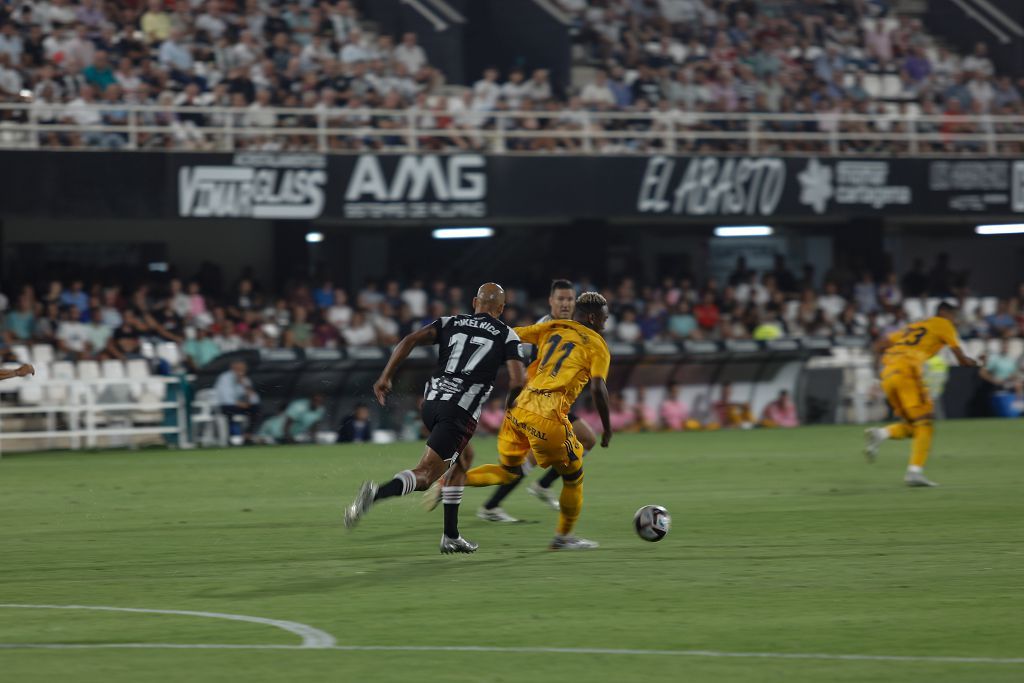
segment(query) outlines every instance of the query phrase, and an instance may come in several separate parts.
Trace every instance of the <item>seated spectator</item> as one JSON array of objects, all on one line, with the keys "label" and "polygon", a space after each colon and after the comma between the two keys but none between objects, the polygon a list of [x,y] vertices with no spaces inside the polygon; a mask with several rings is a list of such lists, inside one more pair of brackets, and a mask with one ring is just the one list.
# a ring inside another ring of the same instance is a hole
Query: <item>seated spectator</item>
[{"label": "seated spectator", "polygon": [[638,431],[656,431],[659,427],[659,421],[658,412],[646,399],[646,389],[642,386],[636,387],[636,401],[633,405],[635,417],[636,427]]},{"label": "seated spectator", "polygon": [[708,290],[704,294],[700,303],[694,308],[694,312],[698,325],[704,332],[709,333],[713,332],[719,326],[720,312],[715,299],[715,295],[713,291]]},{"label": "seated spectator", "polygon": [[183,345],[183,351],[187,364],[194,371],[203,367],[216,358],[221,355],[221,350],[207,328],[198,328],[195,332],[195,336],[186,340]]},{"label": "seated spectator", "polygon": [[615,327],[615,335],[618,341],[629,343],[634,343],[642,341],[642,331],[640,326],[637,321],[637,315],[635,309],[630,307],[623,310],[621,320],[618,321]]},{"label": "seated spectator", "polygon": [[365,310],[359,309],[353,313],[350,325],[342,330],[342,337],[346,345],[352,347],[361,347],[377,345],[377,331],[369,320]]},{"label": "seated spectator", "polygon": [[493,398],[488,401],[482,410],[478,426],[483,432],[491,434],[497,434],[504,420],[505,410],[501,399]]},{"label": "seated spectator", "polygon": [[81,321],[79,310],[75,305],[63,309],[60,315],[60,320],[56,333],[56,344],[58,349],[73,359],[78,359],[86,357],[91,353],[90,343],[91,337],[89,326]]},{"label": "seated spectator", "polygon": [[372,440],[373,427],[370,421],[370,408],[365,404],[357,404],[352,414],[344,418],[338,431],[338,436],[337,440],[339,443],[368,442]]},{"label": "seated spectator", "polygon": [[322,420],[325,414],[325,401],[323,395],[316,394],[309,399],[301,398],[291,401],[284,411],[265,420],[258,430],[258,438],[271,443],[311,442],[315,440],[315,431],[317,426]]},{"label": "seated spectator", "polygon": [[1010,311],[1010,299],[999,299],[997,306],[997,310],[992,314],[986,317],[986,322],[988,326],[990,335],[994,337],[999,337],[1016,332],[1018,327],[1016,318]]},{"label": "seated spectator", "polygon": [[[241,360],[235,360],[230,367],[219,375],[214,386],[215,397],[222,413],[229,418],[231,440],[234,445],[240,445],[242,441],[250,442],[253,429],[260,417],[260,399],[248,375],[247,364]],[[235,417],[246,417],[244,433],[239,427]]]},{"label": "seated spectator", "polygon": [[690,301],[683,299],[676,304],[674,309],[668,319],[668,332],[671,337],[676,340],[685,340],[691,338],[698,329],[697,318],[693,315]]},{"label": "seated spectator", "polygon": [[621,392],[617,391],[610,394],[609,411],[610,425],[614,433],[618,433],[630,431],[637,431],[639,428],[636,412],[627,405]]},{"label": "seated spectator", "polygon": [[748,429],[754,425],[754,420],[749,403],[734,401],[731,395],[731,383],[726,382],[721,385],[720,399],[713,404],[713,410],[718,424],[723,428],[739,428]]},{"label": "seated spectator", "polygon": [[681,388],[678,384],[671,383],[666,387],[665,396],[660,407],[660,417],[666,429],[672,431],[682,431],[688,428],[689,410],[686,404],[682,401]]},{"label": "seated spectator", "polygon": [[998,350],[989,354],[979,372],[979,376],[998,390],[1014,392],[1018,398],[1024,398],[1024,374],[1022,374],[1022,364],[1024,358],[1014,358],[1010,353],[1009,340],[1005,338],[1000,340]]},{"label": "seated spectator", "polygon": [[760,425],[763,427],[779,427],[788,428],[800,426],[795,405],[792,401],[787,390],[781,390],[777,398],[766,406],[762,414]]}]

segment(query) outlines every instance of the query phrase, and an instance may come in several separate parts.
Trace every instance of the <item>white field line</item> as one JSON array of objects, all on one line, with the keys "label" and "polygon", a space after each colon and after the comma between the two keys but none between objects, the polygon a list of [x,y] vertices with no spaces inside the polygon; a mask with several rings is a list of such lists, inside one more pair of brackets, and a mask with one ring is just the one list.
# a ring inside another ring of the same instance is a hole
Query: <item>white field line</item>
[{"label": "white field line", "polygon": [[563,654],[688,657],[796,660],[901,662],[933,664],[978,664],[1009,665],[1024,664],[1024,658],[848,654],[759,652],[730,652],[710,650],[655,650],[645,649],[475,646],[421,646],[409,645],[387,646],[338,645],[332,636],[315,628],[296,622],[208,612],[86,606],[24,605],[0,604],[0,608],[57,609],[83,609],[105,611],[155,613],[227,619],[275,626],[304,637],[302,645],[245,644],[125,643],[0,643],[0,650],[30,649],[51,650],[126,649],[262,650],[320,650],[343,651],[502,653],[527,654]]},{"label": "white field line", "polygon": [[0,604],[0,608],[72,610],[80,610],[177,615],[229,620],[253,623],[269,626],[284,630],[300,637],[302,641],[300,648],[321,649],[335,645],[336,641],[330,634],[310,626],[296,622],[233,614],[198,611],[112,607],[106,606],[63,605]]}]

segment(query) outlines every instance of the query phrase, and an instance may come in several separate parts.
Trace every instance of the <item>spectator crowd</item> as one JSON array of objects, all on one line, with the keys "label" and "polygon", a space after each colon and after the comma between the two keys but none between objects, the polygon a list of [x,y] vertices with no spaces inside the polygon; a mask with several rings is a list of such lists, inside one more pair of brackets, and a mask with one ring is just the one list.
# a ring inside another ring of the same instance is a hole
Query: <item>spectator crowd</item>
[{"label": "spectator crowd", "polygon": [[[716,118],[716,114],[782,113],[807,116],[762,124],[761,151],[791,152],[824,149],[825,143],[769,133],[900,133],[936,134],[921,147],[935,151],[978,151],[978,143],[953,140],[955,133],[1023,132],[1021,123],[994,122],[991,116],[1022,113],[1021,84],[996,72],[983,42],[964,58],[940,46],[915,18],[895,14],[883,0],[556,0],[572,19],[579,49],[594,75],[574,84],[555,83],[547,69],[486,70],[470,88],[445,88],[445,75],[431,65],[414,32],[398,36],[369,33],[353,0],[154,0],[120,3],[97,0],[5,0],[0,3],[0,102],[30,102],[29,110],[0,110],[0,145],[78,146],[205,149],[224,143],[208,129],[230,125],[235,146],[263,150],[403,148],[413,143],[405,129],[414,122],[424,149],[482,149],[496,143],[497,135],[480,135],[480,131],[528,132],[529,136],[508,138],[507,149],[549,151],[581,149],[586,131],[611,132],[594,144],[600,152],[665,150],[669,131],[685,132],[675,150],[744,150],[746,121]],[[842,152],[905,152],[903,141],[841,140]],[[175,113],[153,110],[134,115],[122,107],[138,104],[184,107]],[[30,118],[45,131],[31,139],[13,126]],[[105,127],[130,122],[142,128],[133,135]],[[309,131],[320,126],[342,131],[325,139]],[[879,74],[896,80],[897,88],[880,87]],[[707,132],[737,132],[727,139],[706,137]],[[857,121],[840,119],[841,114],[862,114]],[[296,109],[296,114],[278,114],[273,108]],[[70,128],[45,130],[56,123]]]},{"label": "spectator crowd", "polygon": [[[30,283],[8,289],[10,295],[0,294],[0,343],[8,355],[13,345],[52,344],[60,358],[137,358],[146,343],[172,342],[180,346],[189,367],[200,367],[222,354],[242,349],[332,347],[336,348],[391,345],[410,332],[439,317],[467,311],[472,294],[441,279],[371,282],[353,291],[330,281],[295,283],[282,292],[267,292],[252,277],[243,277],[225,292],[175,278],[144,282],[132,288],[81,280],[53,281],[39,290]],[[903,276],[892,273],[877,279],[870,271],[857,274],[838,268],[824,275],[821,287],[811,266],[794,275],[780,255],[772,268],[756,273],[741,256],[727,277],[697,283],[690,277],[665,277],[661,282],[642,284],[627,276],[612,287],[600,287],[584,276],[577,283],[578,289],[601,291],[610,303],[611,315],[604,335],[611,342],[631,344],[693,340],[774,339],[782,337],[843,336],[878,337],[926,314],[928,296],[961,301],[959,328],[963,339],[1024,336],[1024,282],[1013,296],[989,301],[970,295],[965,274],[950,268],[948,255],[940,254],[929,269],[919,258]],[[527,324],[547,312],[547,301],[518,286],[509,286],[505,320],[512,325]]]}]

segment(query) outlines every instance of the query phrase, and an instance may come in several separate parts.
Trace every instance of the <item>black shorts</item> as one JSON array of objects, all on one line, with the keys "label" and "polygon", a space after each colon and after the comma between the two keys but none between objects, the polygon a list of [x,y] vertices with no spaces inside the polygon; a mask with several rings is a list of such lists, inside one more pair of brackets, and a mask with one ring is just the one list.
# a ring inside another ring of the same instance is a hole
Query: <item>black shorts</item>
[{"label": "black shorts", "polygon": [[424,401],[422,409],[422,422],[430,432],[426,444],[447,461],[462,453],[475,432],[478,423],[471,415],[456,404],[449,401]]},{"label": "black shorts", "polygon": [[579,420],[579,416],[575,414],[576,413],[570,411],[567,416],[570,423],[574,423],[578,421]]}]

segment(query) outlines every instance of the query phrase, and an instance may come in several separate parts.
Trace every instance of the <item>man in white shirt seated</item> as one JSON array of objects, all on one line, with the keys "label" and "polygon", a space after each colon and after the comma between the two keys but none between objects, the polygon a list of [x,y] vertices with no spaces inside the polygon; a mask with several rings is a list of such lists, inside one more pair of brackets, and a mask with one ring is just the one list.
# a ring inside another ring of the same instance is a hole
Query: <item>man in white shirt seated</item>
[{"label": "man in white shirt seated", "polygon": [[393,51],[393,60],[404,65],[409,74],[414,74],[428,63],[427,55],[421,46],[418,45],[416,33],[408,32],[403,35],[402,41]]},{"label": "man in white shirt seated", "polygon": [[[238,444],[243,440],[250,441],[253,426],[258,422],[260,411],[260,398],[253,387],[252,381],[248,376],[246,363],[241,360],[233,361],[230,368],[219,375],[214,386],[215,397],[222,413],[228,417],[232,442]],[[247,417],[244,435],[234,417]]]}]

